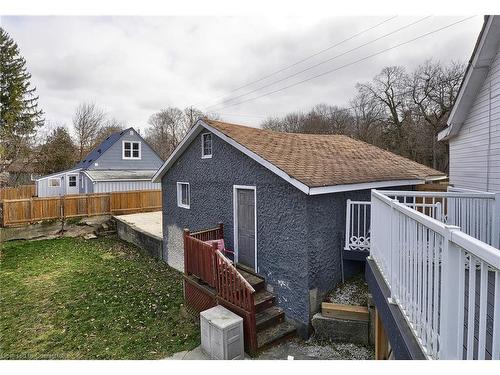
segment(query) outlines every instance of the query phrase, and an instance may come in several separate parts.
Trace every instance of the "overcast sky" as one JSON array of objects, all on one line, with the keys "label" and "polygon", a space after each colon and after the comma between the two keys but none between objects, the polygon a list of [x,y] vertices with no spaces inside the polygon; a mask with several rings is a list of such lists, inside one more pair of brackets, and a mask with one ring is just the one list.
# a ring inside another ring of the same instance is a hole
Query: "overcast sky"
[{"label": "overcast sky", "polygon": [[[50,122],[71,125],[72,114],[79,102],[94,102],[120,121],[143,130],[151,114],[167,106],[185,107],[194,105],[203,110],[209,109],[221,113],[224,120],[257,126],[268,116],[278,115],[295,110],[306,110],[318,103],[345,105],[354,94],[356,83],[369,80],[387,65],[401,65],[410,70],[428,58],[447,63],[453,60],[468,62],[483,21],[481,15],[434,34],[349,66],[342,66],[462,19],[467,16],[445,17],[431,17],[351,52],[346,52],[424,18],[403,16],[394,18],[371,30],[278,74],[237,91],[232,90],[270,74],[389,19],[389,15],[385,17],[221,17],[38,17],[2,17],[1,24],[18,44],[31,72],[40,97],[39,103]],[[234,102],[221,103],[226,96],[234,96],[256,91],[239,99],[248,100],[332,69],[337,71],[288,89],[234,106],[220,108]],[[282,80],[287,76],[340,54],[344,55],[289,79]],[[276,79],[282,81],[271,86]],[[256,90],[262,86],[269,86],[262,90]]]}]

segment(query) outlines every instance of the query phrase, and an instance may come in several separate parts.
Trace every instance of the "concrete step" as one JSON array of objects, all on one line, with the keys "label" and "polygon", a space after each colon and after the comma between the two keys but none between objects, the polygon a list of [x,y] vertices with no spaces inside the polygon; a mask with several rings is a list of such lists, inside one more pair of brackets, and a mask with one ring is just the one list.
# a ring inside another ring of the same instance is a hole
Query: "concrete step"
[{"label": "concrete step", "polygon": [[261,312],[270,307],[274,305],[275,301],[275,296],[271,293],[265,290],[261,290],[261,291],[255,293],[254,296],[254,300],[255,308],[257,313]]},{"label": "concrete step", "polygon": [[258,350],[260,351],[270,346],[278,343],[295,335],[296,331],[295,327],[291,322],[284,321],[257,333],[257,342]]},{"label": "concrete step", "polygon": [[265,281],[264,279],[260,277],[250,273],[242,269],[238,268],[238,272],[250,283],[256,292],[257,292],[264,289],[265,287]]},{"label": "concrete step", "polygon": [[276,306],[272,306],[256,314],[256,327],[258,332],[262,331],[274,325],[277,325],[285,320],[285,315],[283,311],[280,307]]}]

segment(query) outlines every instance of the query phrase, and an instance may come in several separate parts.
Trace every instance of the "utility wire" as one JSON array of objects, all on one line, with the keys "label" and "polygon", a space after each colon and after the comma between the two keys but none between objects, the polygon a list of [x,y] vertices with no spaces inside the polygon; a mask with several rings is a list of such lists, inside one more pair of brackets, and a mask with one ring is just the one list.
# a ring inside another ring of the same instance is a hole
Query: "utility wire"
[{"label": "utility wire", "polygon": [[241,101],[237,103],[227,105],[215,110],[215,111],[238,105],[264,97],[287,89],[304,83],[309,81],[332,73],[347,67],[369,59],[381,54],[402,46],[410,43],[459,24],[476,17],[477,16],[471,16],[436,29],[413,38],[404,42],[400,43],[364,57],[338,67],[313,76],[308,78],[272,91],[263,94],[258,96]]},{"label": "utility wire", "polygon": [[[312,54],[290,65],[286,66],[267,75],[238,87],[229,91],[231,93],[247,87],[251,85],[262,81],[286,70],[302,63],[311,59],[312,58],[332,49],[349,41],[359,36],[380,26],[398,17],[397,15],[386,19],[380,22],[375,25],[361,31],[337,43],[319,51]],[[227,96],[227,94],[214,99],[214,101],[221,99]],[[203,102],[198,102],[190,107],[195,106]]]},{"label": "utility wire", "polygon": [[219,105],[224,104],[229,101],[233,101],[240,98],[269,87],[286,80],[292,78],[305,72],[332,61],[338,58],[360,49],[366,46],[374,43],[389,36],[393,35],[405,29],[415,25],[426,20],[432,16],[427,16],[418,20],[405,25],[381,36],[371,40],[356,47],[315,64],[297,72],[275,81],[247,92],[231,98],[229,98],[223,101],[210,106],[205,108],[208,109]]}]

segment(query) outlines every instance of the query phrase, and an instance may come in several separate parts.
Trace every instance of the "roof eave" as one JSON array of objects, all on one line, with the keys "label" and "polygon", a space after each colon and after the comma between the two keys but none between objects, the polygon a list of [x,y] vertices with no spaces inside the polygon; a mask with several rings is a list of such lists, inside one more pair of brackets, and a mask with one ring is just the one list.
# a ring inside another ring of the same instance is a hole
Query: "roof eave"
[{"label": "roof eave", "polygon": [[[500,29],[500,18],[497,16],[486,16],[485,20],[470,60],[456,99],[447,122],[449,126],[438,134],[438,141],[447,140],[455,136],[459,131],[465,120],[471,106],[476,97],[477,92],[480,88],[488,73],[496,51],[494,47],[499,41],[493,39],[498,38],[497,34]],[[493,38],[489,41],[488,38]]]}]

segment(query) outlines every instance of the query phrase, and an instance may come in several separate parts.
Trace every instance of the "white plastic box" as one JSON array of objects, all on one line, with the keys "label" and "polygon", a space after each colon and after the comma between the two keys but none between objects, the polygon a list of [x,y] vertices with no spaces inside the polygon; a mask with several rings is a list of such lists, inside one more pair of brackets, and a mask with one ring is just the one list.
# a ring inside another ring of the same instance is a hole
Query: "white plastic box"
[{"label": "white plastic box", "polygon": [[219,305],[200,313],[201,327],[201,345],[203,350],[213,359],[221,360],[230,359],[244,359],[244,348],[243,319],[222,306]]}]

